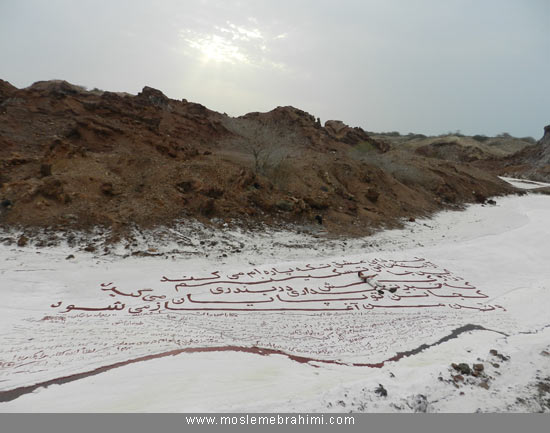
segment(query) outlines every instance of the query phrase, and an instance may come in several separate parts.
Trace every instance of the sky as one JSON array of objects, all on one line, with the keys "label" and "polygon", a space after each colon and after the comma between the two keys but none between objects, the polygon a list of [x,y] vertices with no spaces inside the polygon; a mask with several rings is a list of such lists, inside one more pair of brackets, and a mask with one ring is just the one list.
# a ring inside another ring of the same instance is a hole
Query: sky
[{"label": "sky", "polygon": [[550,122],[550,0],[302,0],[252,1],[220,0],[0,0],[0,77],[20,88],[41,80],[61,79],[90,88],[137,93],[146,85],[159,89],[171,98],[199,102],[211,109],[236,116],[255,111],[268,111],[278,106],[292,105],[325,120],[334,119],[375,132],[392,131],[437,134],[459,131],[465,134],[494,135],[505,132],[520,137],[541,138],[544,126]]}]

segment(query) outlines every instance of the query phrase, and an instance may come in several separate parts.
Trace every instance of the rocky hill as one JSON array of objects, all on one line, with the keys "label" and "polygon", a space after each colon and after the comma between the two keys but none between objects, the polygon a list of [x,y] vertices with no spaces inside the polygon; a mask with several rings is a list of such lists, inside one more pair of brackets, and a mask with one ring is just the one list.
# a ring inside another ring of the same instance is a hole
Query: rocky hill
[{"label": "rocky hill", "polygon": [[171,99],[158,90],[146,87],[137,95],[86,89],[63,81],[44,81],[20,90],[0,79],[0,224],[7,226],[71,228],[85,229],[98,225],[108,226],[119,232],[134,224],[144,227],[163,225],[182,219],[247,224],[294,224],[320,228],[334,234],[364,235],[381,226],[393,226],[404,220],[468,202],[483,201],[489,196],[509,193],[514,190],[492,174],[474,167],[463,158],[436,158],[420,146],[411,152],[394,145],[389,141],[332,119],[323,124],[312,115],[292,107],[279,107],[267,113],[252,113],[235,118],[212,111],[197,103]]},{"label": "rocky hill", "polygon": [[[472,162],[474,166],[491,172],[498,175],[508,176],[522,178],[535,181],[550,182],[550,125],[544,128],[544,136],[538,141],[534,141],[527,145],[523,145],[521,139],[516,139],[515,150],[503,155],[479,159]],[[510,150],[514,150],[513,146]]]},{"label": "rocky hill", "polygon": [[550,125],[547,125],[544,129],[544,136],[538,141],[536,145],[526,149],[515,158],[519,161],[518,162],[525,166],[521,174],[534,180],[550,181]]}]

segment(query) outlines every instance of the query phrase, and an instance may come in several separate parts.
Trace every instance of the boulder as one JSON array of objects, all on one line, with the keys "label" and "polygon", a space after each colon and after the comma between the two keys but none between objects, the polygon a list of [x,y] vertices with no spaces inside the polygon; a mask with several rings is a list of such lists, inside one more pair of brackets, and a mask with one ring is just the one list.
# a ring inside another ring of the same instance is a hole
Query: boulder
[{"label": "boulder", "polygon": [[537,143],[537,145],[543,146],[550,147],[550,125],[548,125],[544,127],[544,132],[543,136]]},{"label": "boulder", "polygon": [[5,100],[11,97],[18,90],[8,82],[1,79],[0,80],[0,105]]},{"label": "boulder", "polygon": [[48,81],[39,81],[32,84],[28,89],[42,94],[59,98],[63,98],[70,95],[77,95],[82,93],[86,91],[85,87],[73,84],[70,83],[64,80],[50,80]]},{"label": "boulder", "polygon": [[325,130],[331,138],[332,138],[350,145],[357,145],[365,142],[370,144],[380,151],[385,152],[389,150],[389,144],[372,138],[360,127],[351,127],[339,120],[327,120],[324,126]]},{"label": "boulder", "polygon": [[169,98],[165,95],[159,90],[146,86],[142,90],[137,96],[138,99],[146,103],[162,108],[166,108],[169,104]]},{"label": "boulder", "polygon": [[329,134],[336,136],[343,135],[350,129],[348,125],[347,125],[343,122],[339,120],[327,120],[325,123],[325,128]]},{"label": "boulder", "polygon": [[480,363],[481,364],[473,364],[473,367],[474,371],[479,372],[485,371],[484,370],[484,365]]},{"label": "boulder", "polygon": [[455,370],[459,371],[462,375],[469,375],[471,374],[471,370],[468,364],[464,363],[456,364],[453,363],[452,366]]}]

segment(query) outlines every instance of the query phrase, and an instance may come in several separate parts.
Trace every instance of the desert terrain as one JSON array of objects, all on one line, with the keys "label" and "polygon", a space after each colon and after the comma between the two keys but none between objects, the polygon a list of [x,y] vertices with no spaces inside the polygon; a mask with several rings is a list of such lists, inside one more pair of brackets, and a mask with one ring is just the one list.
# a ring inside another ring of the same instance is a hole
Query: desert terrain
[{"label": "desert terrain", "polygon": [[0,317],[0,412],[550,412],[550,278],[548,245],[550,128],[546,127],[542,138],[464,136],[458,132],[436,137],[369,132],[337,120],[325,121],[291,106],[234,118],[186,100],[174,100],[147,86],[138,96],[88,89],[62,81],[39,82],[21,90],[0,80],[0,294],[3,299]]}]

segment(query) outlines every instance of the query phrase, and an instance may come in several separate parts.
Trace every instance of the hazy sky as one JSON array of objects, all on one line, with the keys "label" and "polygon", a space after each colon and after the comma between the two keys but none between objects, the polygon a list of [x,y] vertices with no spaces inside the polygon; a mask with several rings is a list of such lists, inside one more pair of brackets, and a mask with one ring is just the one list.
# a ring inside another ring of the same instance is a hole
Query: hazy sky
[{"label": "hazy sky", "polygon": [[433,135],[458,130],[468,134],[497,134],[505,131],[517,136],[542,136],[543,125],[550,124],[550,0],[411,0],[313,1],[152,0],[0,0],[0,77],[21,88],[43,79],[62,79],[91,88],[137,93],[145,84],[159,89],[172,98],[184,98],[235,116],[252,111],[268,111],[279,105],[293,105],[325,120],[336,119],[373,131],[419,132]]}]

